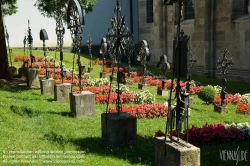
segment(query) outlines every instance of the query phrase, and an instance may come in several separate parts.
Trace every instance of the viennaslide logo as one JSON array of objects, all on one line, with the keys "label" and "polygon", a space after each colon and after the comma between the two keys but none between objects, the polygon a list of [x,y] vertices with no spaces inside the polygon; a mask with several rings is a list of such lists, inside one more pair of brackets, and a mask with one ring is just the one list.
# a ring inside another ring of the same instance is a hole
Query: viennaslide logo
[{"label": "viennaslide logo", "polygon": [[223,150],[219,151],[220,153],[220,159],[224,161],[234,161],[236,162],[236,166],[239,162],[247,162],[248,160],[247,161],[247,156],[248,150],[241,150],[238,145],[237,149],[231,150]]}]

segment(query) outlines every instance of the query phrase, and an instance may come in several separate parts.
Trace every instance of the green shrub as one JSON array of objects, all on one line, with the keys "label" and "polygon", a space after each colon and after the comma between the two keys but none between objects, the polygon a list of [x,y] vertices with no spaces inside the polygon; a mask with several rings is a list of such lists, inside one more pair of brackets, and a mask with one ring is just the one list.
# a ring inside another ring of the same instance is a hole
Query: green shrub
[{"label": "green shrub", "polygon": [[212,102],[216,95],[217,94],[215,89],[211,86],[205,86],[205,87],[201,89],[198,93],[198,96],[199,98],[207,103],[208,103]]}]

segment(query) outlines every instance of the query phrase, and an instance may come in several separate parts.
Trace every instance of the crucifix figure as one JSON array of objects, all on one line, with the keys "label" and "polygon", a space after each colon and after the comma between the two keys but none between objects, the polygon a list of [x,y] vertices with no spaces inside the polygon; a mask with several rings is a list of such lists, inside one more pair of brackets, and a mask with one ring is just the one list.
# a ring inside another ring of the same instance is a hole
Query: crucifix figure
[{"label": "crucifix figure", "polygon": [[229,52],[225,47],[221,53],[222,57],[223,56],[222,60],[220,60],[220,56],[216,61],[216,64],[217,68],[221,68],[221,72],[220,73],[222,76],[222,87],[220,95],[221,99],[221,106],[225,106],[224,99],[225,101],[226,90],[225,92],[226,86],[226,75],[230,69],[233,65],[234,63],[231,56],[231,58],[228,58]]}]

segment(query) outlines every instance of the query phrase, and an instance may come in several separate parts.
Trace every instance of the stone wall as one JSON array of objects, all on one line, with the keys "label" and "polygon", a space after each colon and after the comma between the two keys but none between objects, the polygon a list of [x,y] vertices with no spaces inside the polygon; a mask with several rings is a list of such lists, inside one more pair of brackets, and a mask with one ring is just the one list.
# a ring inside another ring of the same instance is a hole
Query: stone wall
[{"label": "stone wall", "polygon": [[[234,0],[195,0],[195,20],[181,20],[181,28],[185,33],[186,35],[190,36],[190,46],[197,60],[193,71],[194,71],[193,75],[197,75],[211,77],[219,77],[220,69],[216,69],[216,61],[218,57],[222,58],[221,51],[226,47],[230,53],[229,58],[233,57],[234,64],[228,75],[228,80],[233,80],[250,82],[250,14],[244,19],[239,21],[237,20],[233,20],[232,4]],[[174,36],[177,30],[176,27],[177,18],[176,9],[178,9],[175,4],[171,6],[164,6],[162,1],[158,2],[154,1],[154,23],[146,24],[146,0],[138,0],[139,14],[139,39],[148,39],[153,59],[149,62],[152,64],[156,63],[159,59],[160,55],[165,54],[169,57],[170,62],[172,62],[173,52],[173,42]]]}]

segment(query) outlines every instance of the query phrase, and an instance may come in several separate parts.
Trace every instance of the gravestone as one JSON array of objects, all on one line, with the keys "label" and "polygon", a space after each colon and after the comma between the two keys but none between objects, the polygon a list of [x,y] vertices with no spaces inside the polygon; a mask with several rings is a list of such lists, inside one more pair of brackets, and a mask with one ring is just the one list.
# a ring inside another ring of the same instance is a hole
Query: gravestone
[{"label": "gravestone", "polygon": [[137,118],[125,112],[121,112],[119,116],[117,113],[103,113],[101,116],[102,135],[102,139],[105,145],[113,147],[117,147],[125,145],[133,145],[136,143],[137,137],[136,133],[137,133],[136,129],[137,129]]},{"label": "gravestone", "polygon": [[167,137],[166,141],[164,136],[161,137],[155,137],[154,141],[155,149],[155,166],[200,166],[200,148],[196,147],[191,144],[187,144],[187,146],[182,146],[186,144],[186,142],[182,141],[181,139],[179,143],[173,142],[172,142]]},{"label": "gravestone", "polygon": [[40,79],[41,94],[44,95],[49,95],[54,94],[54,88],[55,82],[53,78],[48,78],[50,79]]},{"label": "gravestone", "polygon": [[41,29],[40,32],[40,40],[44,41],[43,42],[44,57],[45,65],[45,79],[41,79],[40,81],[41,93],[43,95],[50,95],[54,93],[54,85],[55,83],[53,78],[50,78],[50,69],[49,71],[46,64],[47,62],[46,50],[45,45],[45,40],[48,40],[48,35],[45,29]]},{"label": "gravestone", "polygon": [[33,89],[40,88],[40,82],[38,76],[38,70],[35,68],[27,68],[26,71],[27,75],[26,77],[27,85],[28,87]]},{"label": "gravestone", "polygon": [[93,93],[89,91],[83,91],[80,93],[70,93],[70,104],[71,114],[75,116],[76,118],[87,117],[91,117],[95,116],[96,112],[95,111],[95,97],[94,93]]},{"label": "gravestone", "polygon": [[[105,145],[114,147],[118,147],[124,145],[132,145],[136,143],[136,136],[137,129],[136,117],[124,112],[121,112],[121,106],[120,93],[121,95],[120,84],[126,83],[125,77],[125,73],[119,71],[120,65],[122,58],[128,50],[133,49],[133,47],[131,47],[131,43],[133,43],[133,36],[125,25],[124,17],[121,13],[121,9],[119,6],[119,0],[116,1],[116,6],[114,11],[114,15],[111,19],[111,26],[113,27],[108,29],[108,33],[106,36],[108,41],[107,42],[109,45],[108,53],[110,54],[112,61],[112,74],[110,78],[113,79],[114,71],[114,64],[117,64],[118,72],[117,70],[117,75],[116,79],[118,88],[117,93],[117,99],[116,103],[117,113],[108,113],[109,100],[107,105],[106,112],[101,115],[102,139]],[[105,50],[108,45],[103,45]],[[112,82],[110,80],[110,88]],[[104,43],[106,42],[101,42]]]},{"label": "gravestone", "polygon": [[229,51],[225,48],[224,48],[221,53],[221,54],[223,57],[221,61],[219,56],[218,59],[216,61],[217,68],[221,68],[221,73],[220,73],[222,76],[222,87],[220,95],[221,101],[220,105],[215,105],[214,107],[214,111],[220,113],[228,113],[228,109],[227,109],[225,101],[224,101],[226,97],[226,93],[225,88],[226,90],[226,84],[227,80],[226,79],[226,75],[230,69],[233,65],[234,63],[232,59],[233,58],[228,59]]},{"label": "gravestone", "polygon": [[69,97],[71,90],[71,84],[69,83],[64,83],[62,84],[55,84],[54,91],[54,100],[60,102],[70,102],[70,95]]},{"label": "gravestone", "polygon": [[[81,117],[86,117],[95,116],[95,97],[94,93],[87,91],[82,91],[83,89],[82,81],[82,77],[85,71],[85,65],[81,63],[80,49],[80,45],[82,38],[82,30],[84,23],[84,10],[81,6],[78,0],[70,0],[68,4],[67,13],[67,28],[70,29],[71,35],[73,41],[75,54],[77,55],[78,75],[79,80],[78,78],[80,92],[78,93],[73,93],[72,91],[72,87],[71,88],[70,99],[70,110],[73,115],[78,118]],[[74,61],[75,59],[73,58],[72,76],[74,73],[74,66],[75,62]],[[73,85],[74,77],[72,77],[72,85],[71,83],[71,87]]]}]

